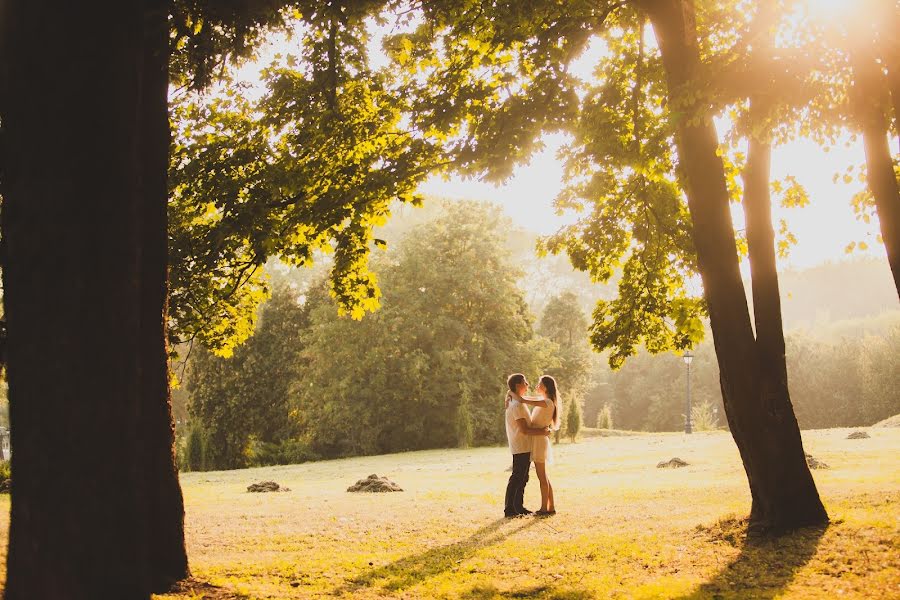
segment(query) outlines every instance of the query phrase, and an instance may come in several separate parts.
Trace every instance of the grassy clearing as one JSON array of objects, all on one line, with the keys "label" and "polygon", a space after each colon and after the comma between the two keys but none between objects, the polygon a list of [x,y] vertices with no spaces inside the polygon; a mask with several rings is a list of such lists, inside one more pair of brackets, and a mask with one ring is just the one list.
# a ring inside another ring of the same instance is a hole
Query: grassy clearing
[{"label": "grassy clearing", "polygon": [[[727,433],[597,436],[556,448],[557,464],[551,467],[560,513],[552,519],[500,520],[508,457],[505,448],[431,451],[227,472],[183,474],[182,480],[187,506],[187,535],[194,576],[221,588],[197,587],[157,598],[168,600],[205,597],[252,598],[556,598],[747,598],[900,597],[900,429],[869,429],[871,439],[847,440],[845,429],[803,432],[806,449],[832,469],[813,472],[833,522],[827,529],[804,531],[774,542],[747,543],[741,518],[749,511],[749,492],[734,444]],[[407,491],[401,493],[369,495],[345,493],[346,487],[371,473],[389,476]],[[287,493],[249,494],[247,484],[269,478],[291,488]],[[692,464],[679,470],[657,470],[655,464],[677,455]],[[537,507],[539,494],[534,477],[526,494],[526,506]]]}]

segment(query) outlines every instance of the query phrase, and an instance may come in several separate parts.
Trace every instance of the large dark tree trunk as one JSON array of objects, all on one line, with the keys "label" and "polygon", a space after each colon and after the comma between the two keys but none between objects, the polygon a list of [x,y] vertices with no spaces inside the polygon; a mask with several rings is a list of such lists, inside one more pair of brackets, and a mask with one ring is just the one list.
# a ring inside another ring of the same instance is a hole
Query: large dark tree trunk
[{"label": "large dark tree trunk", "polygon": [[158,592],[169,589],[171,584],[189,575],[184,539],[184,508],[174,455],[174,422],[172,417],[168,370],[166,323],[168,289],[167,284],[167,175],[170,134],[168,116],[168,0],[148,0],[144,50],[144,89],[142,109],[143,191],[141,214],[142,253],[141,258],[141,419],[139,426],[143,452],[144,492],[147,504],[149,571],[151,590]]},{"label": "large dark tree trunk", "polygon": [[7,252],[3,277],[8,334],[8,374],[15,484],[12,495],[6,599],[26,600],[148,597],[136,437],[140,402],[140,239],[139,221],[141,166],[138,110],[141,95],[142,15],[137,3],[48,3],[35,0],[5,1],[2,32],[7,90],[1,109],[5,136],[3,236]]},{"label": "large dark tree trunk", "polygon": [[897,292],[900,298],[900,192],[889,145],[889,122],[887,116],[890,94],[889,88],[881,66],[876,60],[873,47],[857,47],[853,54],[854,87],[852,93],[854,108],[863,137],[866,161],[868,187],[874,199],[879,220],[882,239],[886,249]]},{"label": "large dark tree trunk", "polygon": [[785,388],[772,379],[773,368],[759,351],[752,327],[744,289],[740,274],[723,165],[717,153],[718,141],[711,115],[702,113],[693,93],[700,65],[692,2],[684,0],[643,0],[639,3],[648,13],[660,46],[669,90],[669,109],[676,121],[676,141],[682,180],[686,191],[694,231],[693,235],[708,308],[720,373],[720,381],[727,418],[747,473],[752,497],[751,527],[775,533],[806,525],[827,522],[827,517],[806,463],[798,426]]},{"label": "large dark tree trunk", "polygon": [[5,597],[9,599],[143,599],[187,573],[183,534],[183,507],[174,462],[166,364],[164,316],[166,293],[166,178],[168,135],[166,107],[166,1],[52,4],[31,0],[8,0],[0,6],[0,88],[16,92],[0,96],[0,118],[4,124],[3,187],[4,295],[8,332],[8,378],[16,480],[12,501]]}]

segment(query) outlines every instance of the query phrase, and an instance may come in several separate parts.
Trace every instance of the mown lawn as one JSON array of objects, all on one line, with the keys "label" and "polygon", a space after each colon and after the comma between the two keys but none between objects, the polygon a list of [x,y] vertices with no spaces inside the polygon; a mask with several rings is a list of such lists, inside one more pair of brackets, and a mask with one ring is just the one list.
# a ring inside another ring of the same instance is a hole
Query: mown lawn
[{"label": "mown lawn", "polygon": [[[826,529],[803,531],[774,542],[746,542],[741,518],[749,512],[749,492],[733,441],[727,433],[668,434],[592,437],[556,448],[557,463],[551,469],[560,514],[550,519],[500,519],[509,456],[504,448],[430,451],[226,472],[183,474],[182,479],[187,508],[187,539],[195,579],[219,587],[195,586],[194,591],[157,597],[167,599],[208,597],[249,598],[616,598],[900,598],[900,429],[870,428],[871,439],[847,440],[847,429],[803,432],[806,450],[832,467],[813,473],[833,523]],[[400,494],[349,494],[344,489],[371,473],[388,476],[406,490]],[[271,478],[292,491],[254,495],[244,491],[249,483]],[[674,456],[687,460],[691,466],[676,470],[656,469],[656,463]],[[526,505],[537,509],[539,492],[533,476],[526,497]],[[7,510],[3,510],[2,531],[6,532]]]}]

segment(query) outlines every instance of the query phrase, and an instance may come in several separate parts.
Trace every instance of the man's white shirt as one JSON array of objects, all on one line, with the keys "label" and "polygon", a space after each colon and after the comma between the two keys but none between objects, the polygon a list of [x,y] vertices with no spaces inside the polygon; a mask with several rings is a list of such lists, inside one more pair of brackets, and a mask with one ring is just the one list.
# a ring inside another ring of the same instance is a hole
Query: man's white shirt
[{"label": "man's white shirt", "polygon": [[531,416],[525,404],[513,398],[510,402],[505,412],[505,419],[506,429],[510,450],[512,454],[518,454],[532,451],[532,437],[520,431],[516,420],[525,418],[527,426],[531,426]]}]

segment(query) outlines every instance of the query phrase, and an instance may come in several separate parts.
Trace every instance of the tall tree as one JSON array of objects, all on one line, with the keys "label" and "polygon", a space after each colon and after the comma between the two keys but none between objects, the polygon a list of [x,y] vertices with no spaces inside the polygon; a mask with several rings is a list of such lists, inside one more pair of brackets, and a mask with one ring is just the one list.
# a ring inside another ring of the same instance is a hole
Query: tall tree
[{"label": "tall tree", "polygon": [[827,521],[827,516],[806,463],[799,430],[787,390],[779,375],[785,371],[783,353],[775,355],[762,351],[753,331],[740,272],[723,163],[718,153],[718,141],[711,115],[700,106],[694,88],[700,80],[701,64],[693,2],[689,0],[646,0],[639,3],[651,21],[660,47],[670,102],[682,113],[675,123],[676,143],[693,225],[693,235],[717,356],[726,415],[745,467],[752,495],[751,527],[779,531]]},{"label": "tall tree", "polygon": [[277,443],[290,439],[296,432],[289,414],[290,389],[297,381],[301,372],[302,335],[308,325],[308,305],[298,305],[298,292],[285,285],[280,285],[275,288],[271,299],[262,306],[262,314],[254,334],[228,358],[216,356],[201,346],[193,349],[190,361],[190,373],[186,383],[190,396],[189,410],[191,431],[201,433],[207,441],[206,469],[225,469],[245,467],[248,463],[251,437],[262,443]]},{"label": "tall tree", "polygon": [[[152,572],[147,544],[148,500],[142,493],[143,450],[136,441],[142,438],[142,248],[141,218],[145,205],[143,113],[150,69],[144,69],[155,8],[141,2],[49,6],[39,2],[4,2],[2,20],[3,93],[0,114],[4,129],[3,182],[4,298],[8,327],[8,371],[16,485],[12,495],[6,599],[148,598]],[[68,68],[56,68],[62,56]],[[155,200],[164,206],[165,194]]]},{"label": "tall tree", "polygon": [[421,448],[452,447],[470,441],[477,445],[499,442],[502,435],[501,410],[505,381],[502,374],[521,371],[532,373],[551,365],[551,344],[533,337],[531,317],[517,284],[518,271],[502,247],[509,227],[496,208],[473,202],[452,202],[440,217],[411,231],[393,252],[388,251],[380,262],[384,294],[382,309],[358,323],[336,314],[335,306],[322,291],[310,297],[311,326],[305,337],[307,367],[294,389],[295,412],[305,437],[316,451],[326,456],[379,453]]},{"label": "tall tree", "polygon": [[[18,485],[12,498],[7,598],[144,598],[188,573],[183,538],[183,506],[174,466],[172,423],[166,366],[166,168],[168,164],[167,88],[169,77],[193,88],[205,87],[228,57],[248,55],[267,27],[284,22],[283,7],[294,6],[311,20],[322,16],[314,2],[283,2],[135,0],[124,4],[108,2],[75,8],[9,0],[0,11],[0,48],[2,158],[4,301],[9,333],[6,343]],[[336,237],[349,242],[338,246],[345,297],[365,300],[372,289],[359,266],[359,248],[367,243],[372,222],[345,214],[353,224]],[[343,18],[341,7],[330,6],[331,24]],[[324,54],[311,49],[309,57],[321,65]],[[84,455],[91,456],[91,470],[79,468]],[[55,71],[61,56],[70,68]],[[97,362],[106,364],[101,383]],[[312,218],[330,219],[317,209]]]}]

